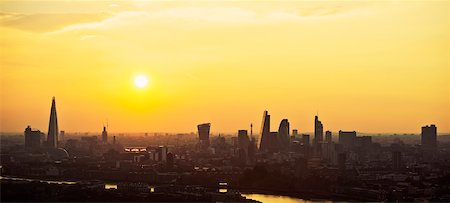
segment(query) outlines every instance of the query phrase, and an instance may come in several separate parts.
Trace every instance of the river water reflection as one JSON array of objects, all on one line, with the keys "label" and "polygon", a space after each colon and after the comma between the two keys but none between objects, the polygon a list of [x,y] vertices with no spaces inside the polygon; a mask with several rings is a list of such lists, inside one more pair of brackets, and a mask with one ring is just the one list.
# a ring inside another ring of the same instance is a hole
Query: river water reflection
[{"label": "river water reflection", "polygon": [[[243,194],[241,195],[247,198],[247,199],[251,199],[262,202],[263,203],[304,203],[310,203],[315,201],[306,200],[292,197],[284,196],[271,195],[259,194]],[[329,201],[324,201],[327,202],[331,202]]]},{"label": "river water reflection", "polygon": [[23,181],[27,181],[31,182],[32,181],[36,181],[43,182],[51,184],[75,184],[78,182],[72,181],[60,181],[44,180],[36,179],[24,178],[10,177],[6,177],[0,176],[0,181],[1,179],[8,180],[12,180]]}]

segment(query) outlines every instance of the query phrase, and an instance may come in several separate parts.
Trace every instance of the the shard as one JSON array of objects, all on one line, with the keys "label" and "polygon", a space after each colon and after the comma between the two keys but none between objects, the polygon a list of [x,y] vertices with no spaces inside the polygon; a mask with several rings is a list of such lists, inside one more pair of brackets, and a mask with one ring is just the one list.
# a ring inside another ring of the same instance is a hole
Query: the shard
[{"label": "the shard", "polygon": [[56,148],[58,145],[58,128],[57,115],[56,110],[55,97],[52,98],[52,103],[50,115],[49,127],[48,132],[47,139],[47,143],[48,147],[52,148]]}]

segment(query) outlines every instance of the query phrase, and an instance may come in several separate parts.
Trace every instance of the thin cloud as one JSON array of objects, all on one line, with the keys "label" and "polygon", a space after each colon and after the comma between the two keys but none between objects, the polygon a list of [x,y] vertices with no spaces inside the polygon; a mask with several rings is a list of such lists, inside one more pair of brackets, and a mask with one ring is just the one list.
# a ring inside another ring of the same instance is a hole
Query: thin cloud
[{"label": "thin cloud", "polygon": [[113,27],[132,26],[143,26],[155,24],[162,24],[173,25],[179,27],[184,27],[195,28],[209,26],[230,26],[253,25],[261,25],[285,22],[298,22],[306,20],[323,19],[327,19],[357,14],[358,10],[354,8],[346,8],[333,6],[333,7],[278,9],[263,12],[245,8],[233,7],[183,7],[171,8],[158,11],[125,11],[117,13],[108,18],[102,20],[98,22],[92,22],[76,24],[67,26],[50,33],[54,34],[72,32],[78,33],[82,30],[91,31],[98,29],[108,29]]}]

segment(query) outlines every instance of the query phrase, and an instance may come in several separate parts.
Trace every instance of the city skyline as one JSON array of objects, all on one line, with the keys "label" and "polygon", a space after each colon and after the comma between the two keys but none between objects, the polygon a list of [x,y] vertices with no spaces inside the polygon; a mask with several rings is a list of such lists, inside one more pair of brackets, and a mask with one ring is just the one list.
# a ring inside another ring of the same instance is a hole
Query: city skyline
[{"label": "city skyline", "polygon": [[[263,149],[273,148],[273,147],[277,148],[280,146],[269,146],[271,142],[281,142],[285,146],[289,135],[301,135],[301,133],[312,133],[314,139],[312,140],[314,144],[321,142],[325,139],[330,142],[331,138],[331,134],[337,132],[340,134],[343,130],[334,131],[326,130],[327,137],[324,138],[323,125],[317,113],[314,117],[314,131],[310,132],[306,131],[302,131],[297,128],[290,129],[290,124],[287,118],[282,118],[277,132],[282,134],[271,137],[272,130],[270,130],[272,125],[270,121],[271,117],[267,110],[264,110],[262,120],[260,132],[257,132],[256,137],[258,138],[258,142],[257,146],[261,147],[261,142],[263,142]],[[56,110],[55,97],[52,97],[52,100],[50,114],[49,127],[47,133],[47,140],[57,140],[46,144],[52,147],[56,147],[59,137],[58,123],[57,119]],[[197,133],[203,132],[199,139],[209,139],[211,123],[197,124]],[[109,126],[107,121],[106,126],[103,123],[103,129],[101,132],[101,138],[103,142],[107,142],[108,138],[107,128]],[[249,124],[250,129],[244,128],[246,130],[240,129],[237,136],[241,130],[247,132],[249,129],[253,136],[253,123]],[[445,132],[437,132],[434,123],[429,125],[435,128],[434,134],[448,134]],[[211,135],[216,134],[220,135],[221,132],[215,132],[211,131]],[[362,132],[358,131],[359,134],[369,134],[371,133]],[[236,134],[236,129],[234,133],[225,132],[232,135]],[[176,132],[179,133],[195,133],[193,132]],[[423,133],[424,125],[422,127],[421,135]],[[263,141],[263,136],[271,138],[267,138]],[[134,132],[137,133],[149,133],[147,132]],[[28,123],[27,129],[31,129]],[[150,132],[153,133],[162,133],[160,132]],[[357,133],[354,129],[352,132]],[[62,133],[66,133],[63,129]],[[81,131],[74,133],[82,133]],[[40,132],[38,128],[33,128],[36,129]],[[118,133],[125,133],[123,132],[115,132]],[[418,133],[410,133],[413,134],[420,134]],[[98,131],[92,131],[95,133]]]},{"label": "city skyline", "polygon": [[226,1],[203,3],[191,2],[95,1],[46,2],[38,1],[1,1],[0,38],[3,48],[1,53],[0,132],[21,132],[29,124],[42,131],[47,130],[48,100],[54,95],[58,100],[59,129],[69,132],[101,132],[101,126],[109,121],[110,132],[196,132],[195,125],[206,122],[213,123],[212,132],[234,133],[253,122],[258,130],[261,112],[267,110],[273,114],[271,129],[277,129],[280,120],[289,118],[290,126],[302,132],[314,132],[314,117],[317,113],[325,124],[323,131],[353,130],[369,133],[420,133],[421,126],[433,124],[439,127],[439,133],[450,133],[449,30],[449,2],[405,2],[401,1],[365,2],[232,2]]}]

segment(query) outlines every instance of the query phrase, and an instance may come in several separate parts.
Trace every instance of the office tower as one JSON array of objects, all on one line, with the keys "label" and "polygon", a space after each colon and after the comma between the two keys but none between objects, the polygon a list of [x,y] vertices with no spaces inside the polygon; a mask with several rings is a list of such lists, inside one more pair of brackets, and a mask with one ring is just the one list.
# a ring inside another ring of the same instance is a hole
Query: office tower
[{"label": "office tower", "polygon": [[157,150],[157,156],[158,161],[165,161],[163,162],[167,161],[167,157],[168,149],[166,146],[159,146]]},{"label": "office tower", "polygon": [[278,141],[278,148],[281,150],[287,150],[289,146],[290,139],[289,135],[290,129],[289,130],[290,126],[288,119],[283,119],[279,125],[278,136],[277,143]]},{"label": "office tower", "polygon": [[102,141],[103,143],[107,143],[108,142],[108,138],[107,131],[105,126],[103,126],[102,137]]},{"label": "office tower", "polygon": [[402,166],[401,159],[401,152],[399,151],[393,151],[392,154],[392,168],[395,170],[400,170]]},{"label": "office tower", "polygon": [[168,154],[167,152],[167,158],[166,165],[168,169],[172,169],[174,164],[174,157],[173,153],[169,152]]},{"label": "office tower", "polygon": [[292,135],[295,137],[298,136],[298,130],[297,129],[293,129],[292,131]]},{"label": "office tower", "polygon": [[331,131],[326,131],[325,134],[325,140],[327,143],[331,143],[332,141],[332,135]]},{"label": "office tower", "polygon": [[339,144],[346,150],[352,149],[354,146],[354,145],[356,138],[356,131],[339,131]]},{"label": "office tower", "polygon": [[323,141],[323,126],[321,122],[321,121],[318,120],[318,116],[316,114],[315,118],[314,135],[314,141],[313,141],[315,146],[316,146],[318,142],[319,143]]},{"label": "office tower", "polygon": [[250,134],[250,142],[247,150],[248,154],[248,161],[249,163],[253,163],[254,159],[254,156],[257,150],[257,141],[253,135],[253,125],[251,122],[250,129],[251,127]]},{"label": "office tower", "polygon": [[24,133],[25,137],[25,148],[28,149],[36,149],[40,147],[41,143],[41,135],[42,133],[38,130],[32,130],[30,126],[29,126],[25,129]]},{"label": "office tower", "polygon": [[432,150],[436,149],[437,143],[437,129],[435,125],[433,125],[427,126],[429,125],[422,127],[421,138],[421,142],[423,149]]},{"label": "office tower", "polygon": [[47,139],[47,146],[52,148],[56,148],[58,145],[58,132],[59,134],[58,128],[57,115],[56,110],[55,97],[53,97],[52,100],[52,104],[51,108],[49,125]]},{"label": "office tower", "polygon": [[303,134],[302,137],[302,142],[304,145],[308,145],[309,147],[310,143],[310,135],[306,134]]},{"label": "office tower", "polygon": [[209,137],[210,135],[210,128],[211,124],[209,123],[203,123],[205,124],[200,124],[196,127],[198,127],[199,140],[200,146],[202,149],[208,148],[210,143]]},{"label": "office tower", "polygon": [[264,111],[263,116],[261,128],[261,136],[259,146],[259,150],[262,151],[269,151],[270,141],[270,116],[268,113],[268,111]]},{"label": "office tower", "polygon": [[249,148],[250,141],[249,137],[247,133],[247,130],[238,130],[238,147],[246,151],[247,152],[248,150],[248,146]]},{"label": "office tower", "polygon": [[252,122],[250,126],[251,128],[250,132],[250,136],[253,140],[253,125]]}]

